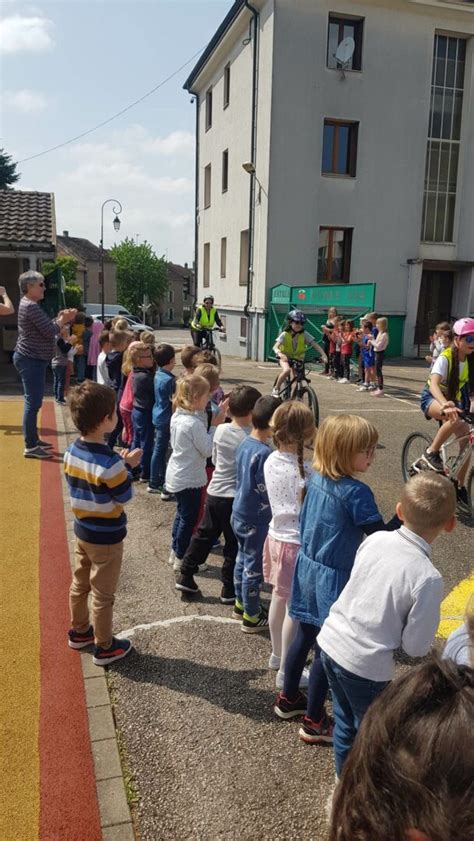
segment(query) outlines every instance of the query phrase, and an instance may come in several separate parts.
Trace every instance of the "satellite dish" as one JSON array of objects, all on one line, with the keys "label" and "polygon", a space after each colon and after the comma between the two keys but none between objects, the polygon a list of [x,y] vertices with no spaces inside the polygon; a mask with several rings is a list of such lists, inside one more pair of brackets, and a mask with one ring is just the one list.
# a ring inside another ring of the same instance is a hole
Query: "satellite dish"
[{"label": "satellite dish", "polygon": [[355,40],[351,37],[347,37],[340,43],[335,54],[336,62],[344,68],[349,64],[353,56],[355,49]]}]

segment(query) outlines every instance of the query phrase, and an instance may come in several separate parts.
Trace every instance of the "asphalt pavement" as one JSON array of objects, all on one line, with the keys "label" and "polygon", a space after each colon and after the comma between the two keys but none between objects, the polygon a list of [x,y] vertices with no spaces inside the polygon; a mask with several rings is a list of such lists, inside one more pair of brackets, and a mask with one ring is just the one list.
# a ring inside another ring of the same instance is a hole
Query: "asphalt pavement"
[{"label": "asphalt pavement", "polygon": [[[231,609],[219,604],[221,554],[210,555],[211,570],[198,577],[203,596],[191,601],[174,589],[174,574],[167,562],[174,505],[146,492],[145,485],[135,485],[135,500],[128,506],[129,530],[121,579],[115,605],[115,630],[131,633],[136,651],[109,671],[108,678],[126,760],[140,798],[133,810],[138,837],[146,841],[201,839],[299,839],[319,841],[326,837],[326,803],[334,783],[332,749],[304,745],[298,738],[298,723],[278,721],[272,712],[275,674],[266,668],[271,647],[268,634],[248,636],[242,633],[239,624],[230,619]],[[318,395],[322,418],[331,413],[352,412],[369,418],[381,434],[375,462],[366,477],[386,519],[392,515],[401,485],[401,445],[411,431],[431,431],[419,408],[419,395],[428,370],[423,363],[400,360],[385,365],[386,398],[380,400],[358,392],[353,385],[342,385],[314,373],[311,381]],[[472,531],[461,523],[452,535],[442,535],[434,546],[434,562],[444,576],[446,593],[468,575],[472,550]],[[269,394],[277,366],[223,358],[223,388],[246,381]],[[159,332],[159,339],[179,345],[188,341],[185,331]]]}]

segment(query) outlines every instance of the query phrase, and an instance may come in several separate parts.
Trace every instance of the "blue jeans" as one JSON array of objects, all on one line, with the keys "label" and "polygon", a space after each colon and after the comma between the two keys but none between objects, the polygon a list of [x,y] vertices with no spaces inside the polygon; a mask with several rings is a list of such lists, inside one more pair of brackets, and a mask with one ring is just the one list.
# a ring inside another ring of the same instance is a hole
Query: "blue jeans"
[{"label": "blue jeans", "polygon": [[82,355],[75,356],[75,367],[76,379],[78,384],[84,381],[85,377],[86,365],[86,357],[83,353]]},{"label": "blue jeans", "polygon": [[170,425],[163,427],[156,427],[155,432],[154,448],[151,459],[150,472],[150,486],[156,489],[165,487],[166,458],[170,439]]},{"label": "blue jeans", "polygon": [[182,560],[185,554],[192,537],[193,530],[196,524],[200,508],[201,495],[202,488],[190,488],[175,493],[177,504],[176,513],[172,529],[172,547],[178,559]]},{"label": "blue jeans", "polygon": [[234,572],[234,585],[236,598],[244,607],[244,612],[251,617],[258,615],[260,608],[260,592],[263,581],[262,558],[263,548],[268,531],[268,522],[255,525],[250,525],[232,516],[231,525],[238,542],[238,550]]},{"label": "blue jeans", "polygon": [[26,449],[30,449],[36,446],[39,439],[37,427],[37,416],[44,397],[45,379],[46,372],[49,362],[45,360],[28,357],[15,352],[13,356],[13,363],[22,380],[25,399],[23,421],[23,431]]},{"label": "blue jeans", "polygon": [[308,695],[307,715],[313,722],[320,722],[324,714],[324,706],[328,689],[328,681],[320,657],[321,652],[316,642],[316,638],[320,630],[318,626],[307,623],[299,623],[298,629],[295,638],[288,651],[285,664],[284,693],[288,699],[295,700],[299,691],[299,684],[306,661],[311,648],[314,648],[314,657],[310,671],[307,697]]},{"label": "blue jeans", "polygon": [[333,712],[335,721],[334,734],[334,750],[336,770],[337,775],[340,776],[345,761],[352,746],[363,717],[371,703],[389,683],[369,680],[358,676],[346,670],[329,657],[325,652],[321,651],[321,658],[331,691],[333,704]]},{"label": "blue jeans", "polygon": [[54,395],[56,400],[64,400],[64,393],[66,377],[67,367],[66,365],[57,365],[52,368],[53,372],[53,377]]},{"label": "blue jeans", "polygon": [[153,437],[154,429],[152,419],[151,410],[135,409],[132,410],[132,421],[134,433],[132,448],[140,448],[142,451],[140,466],[143,478],[148,480],[150,476],[150,465],[153,447]]}]

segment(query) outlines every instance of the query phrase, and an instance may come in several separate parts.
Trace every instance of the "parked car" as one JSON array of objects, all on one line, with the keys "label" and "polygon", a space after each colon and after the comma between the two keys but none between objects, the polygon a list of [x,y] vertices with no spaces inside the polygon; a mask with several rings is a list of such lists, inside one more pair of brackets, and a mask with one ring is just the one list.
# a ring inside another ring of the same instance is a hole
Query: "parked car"
[{"label": "parked car", "polygon": [[[126,307],[119,304],[115,305],[106,304],[105,307],[106,318],[112,318],[120,315],[131,318],[135,318]],[[102,309],[101,303],[86,303],[84,306],[84,310],[87,315],[92,316],[101,315]]]},{"label": "parked car", "polygon": [[[139,321],[132,316],[121,313],[110,313],[107,307],[105,314],[105,320],[110,320],[108,319],[114,318],[118,315],[125,320],[126,320],[131,330],[138,333],[144,330],[151,330],[151,327]],[[94,313],[90,316],[96,321],[101,321],[101,313]]]}]

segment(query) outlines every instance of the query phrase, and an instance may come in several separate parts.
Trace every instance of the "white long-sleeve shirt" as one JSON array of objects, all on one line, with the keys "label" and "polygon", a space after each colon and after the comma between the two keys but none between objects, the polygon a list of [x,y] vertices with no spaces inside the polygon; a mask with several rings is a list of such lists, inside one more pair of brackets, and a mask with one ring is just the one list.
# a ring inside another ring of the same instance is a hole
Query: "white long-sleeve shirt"
[{"label": "white long-sleeve shirt", "polygon": [[373,349],[378,352],[384,351],[388,347],[389,341],[389,336],[387,332],[379,332],[377,336],[369,341]]},{"label": "white long-sleeve shirt", "polygon": [[431,547],[420,537],[403,526],[399,530],[392,532],[378,532],[368,537],[359,548],[349,581],[332,608],[317,639],[320,648],[346,670],[368,680],[387,681],[393,677],[394,669],[393,651],[401,647],[411,657],[424,657],[432,644],[440,619],[440,606],[443,595],[443,579],[431,562]]},{"label": "white long-sleeve shirt", "polygon": [[206,459],[212,455],[213,439],[216,427],[211,425],[209,432],[197,414],[183,409],[178,408],[172,416],[170,427],[172,453],[168,462],[165,481],[167,492],[176,493],[186,489],[203,487],[207,484]]}]

